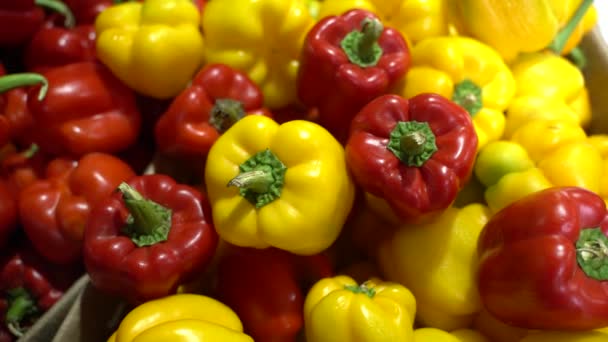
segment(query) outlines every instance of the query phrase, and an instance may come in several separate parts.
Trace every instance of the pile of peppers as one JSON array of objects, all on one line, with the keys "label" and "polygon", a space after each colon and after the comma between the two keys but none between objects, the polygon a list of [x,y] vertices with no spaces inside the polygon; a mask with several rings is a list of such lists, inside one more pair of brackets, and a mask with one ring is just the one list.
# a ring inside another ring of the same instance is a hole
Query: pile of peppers
[{"label": "pile of peppers", "polygon": [[98,319],[116,322],[102,339],[111,342],[180,341],[525,342],[608,341],[608,134],[591,133],[592,109],[584,75],[587,60],[579,42],[598,22],[593,0],[459,0],[19,0],[0,3],[0,341],[15,341],[29,332],[80,276],[86,275],[97,291],[124,300],[119,313]]}]

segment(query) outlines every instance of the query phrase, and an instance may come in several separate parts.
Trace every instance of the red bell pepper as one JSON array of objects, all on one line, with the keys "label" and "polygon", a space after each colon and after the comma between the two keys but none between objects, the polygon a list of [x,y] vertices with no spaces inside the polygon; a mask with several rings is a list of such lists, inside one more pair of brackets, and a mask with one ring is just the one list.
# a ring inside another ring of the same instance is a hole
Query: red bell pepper
[{"label": "red bell pepper", "polygon": [[28,92],[28,106],[34,122],[28,133],[29,138],[39,146],[42,151],[56,155],[68,155],[79,157],[91,152],[114,153],[125,149],[135,142],[139,134],[141,123],[141,116],[137,108],[134,92],[121,82],[99,63],[91,62],[82,62],[51,69],[42,74],[49,81],[49,88],[46,97],[41,101],[31,93],[39,90],[35,86]]},{"label": "red bell pepper", "polygon": [[16,198],[10,190],[8,183],[4,179],[0,179],[0,249],[7,245],[7,243],[12,233],[14,232],[17,225],[17,205]]},{"label": "red bell pepper", "polygon": [[34,34],[25,51],[24,58],[24,63],[27,71],[41,73],[53,68],[79,62],[92,61],[96,60],[95,49],[96,33],[93,25],[80,25],[73,28],[55,27],[50,24],[43,27]]},{"label": "red bell pepper", "polygon": [[43,24],[45,19],[45,13],[43,7],[49,8],[62,14],[65,19],[65,24],[68,28],[74,25],[74,19],[73,15],[69,9],[62,1],[54,0],[13,0],[9,1],[2,1],[0,4],[0,47],[21,45],[27,43],[29,40]]},{"label": "red bell pepper", "polygon": [[2,148],[0,164],[0,177],[6,180],[8,188],[14,198],[18,198],[21,190],[36,180],[44,178],[47,164],[52,158],[44,154],[39,151],[37,145],[33,145],[24,150],[18,151],[14,145],[10,144]]},{"label": "red bell pepper", "polygon": [[22,190],[19,197],[19,215],[21,223],[25,232],[38,252],[53,263],[62,264],[71,264],[80,260],[84,229],[92,207],[115,190],[120,183],[134,176],[134,172],[126,163],[111,155],[100,153],[89,153],[77,161],[64,158],[57,158],[47,165],[46,178],[35,181]]},{"label": "red bell pepper", "polygon": [[375,98],[388,92],[391,87],[404,76],[410,65],[410,51],[405,39],[398,31],[392,28],[384,28],[375,14],[361,9],[353,9],[340,16],[330,16],[322,19],[307,33],[301,55],[297,81],[297,95],[305,106],[319,108],[319,123],[329,130],[341,143],[346,141],[352,119],[362,107]]},{"label": "red bell pepper", "polygon": [[100,13],[108,7],[112,6],[117,1],[113,0],[62,0],[71,10],[75,18],[76,23],[79,25],[90,25],[94,24],[95,20]]},{"label": "red bell pepper", "polygon": [[527,196],[504,208],[493,216],[483,229],[478,244],[480,260],[478,274],[478,288],[484,306],[493,316],[510,325],[531,329],[585,330],[608,326],[608,214],[605,203],[601,197],[582,188],[568,187],[554,187]]},{"label": "red bell pepper", "polygon": [[174,157],[186,159],[205,160],[210,148],[220,135],[237,121],[245,115],[255,114],[271,116],[270,112],[263,107],[263,94],[257,85],[242,72],[222,64],[212,64],[206,66],[198,72],[189,87],[176,97],[167,111],[159,119],[155,127],[155,134],[158,151],[163,154]]},{"label": "red bell pepper", "polygon": [[117,191],[103,199],[92,211],[85,230],[84,247],[84,259],[86,268],[93,284],[100,290],[121,296],[132,303],[138,303],[174,293],[179,285],[193,280],[211,261],[218,243],[218,236],[212,224],[210,206],[206,197],[193,187],[177,183],[169,176],[157,174],[134,177],[120,185]]},{"label": "red bell pepper", "polygon": [[6,249],[0,264],[0,314],[3,324],[16,337],[20,337],[35,320],[54,305],[68,288],[82,272],[80,268],[73,268],[57,267],[47,262],[38,255],[34,253],[28,244],[20,242],[18,246],[12,249],[7,254]]},{"label": "red bell pepper", "polygon": [[403,221],[413,222],[422,220],[439,213],[451,205],[471,174],[475,159],[478,141],[470,115],[464,109],[447,99],[435,94],[420,94],[408,100],[396,95],[384,95],[377,98],[364,107],[353,120],[349,139],[346,148],[346,159],[355,180],[363,190],[370,194],[385,200],[397,217]]},{"label": "red bell pepper", "polygon": [[245,332],[256,341],[261,342],[296,341],[296,337],[303,327],[303,311],[304,299],[308,286],[325,277],[329,277],[333,275],[332,267],[328,258],[321,254],[310,256],[298,256],[285,251],[273,248],[265,249],[244,248],[231,246],[218,263],[216,289],[218,299],[232,308],[243,322]]}]

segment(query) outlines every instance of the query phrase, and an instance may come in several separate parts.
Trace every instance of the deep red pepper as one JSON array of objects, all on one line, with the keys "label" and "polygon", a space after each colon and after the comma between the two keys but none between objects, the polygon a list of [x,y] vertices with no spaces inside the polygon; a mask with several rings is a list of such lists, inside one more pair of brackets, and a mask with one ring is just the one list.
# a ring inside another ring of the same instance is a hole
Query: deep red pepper
[{"label": "deep red pepper", "polygon": [[102,11],[108,7],[112,6],[114,2],[113,0],[63,0],[65,3],[71,10],[75,18],[76,23],[79,25],[90,25],[94,24],[96,18]]},{"label": "deep red pepper", "polygon": [[478,274],[478,288],[484,306],[493,316],[510,325],[532,329],[586,330],[608,326],[608,214],[604,200],[599,196],[582,188],[566,187],[555,187],[531,194],[511,204],[494,215],[483,229],[478,244],[480,260]]},{"label": "deep red pepper", "polygon": [[65,16],[65,25],[69,27],[74,25],[74,19],[72,14],[67,6],[63,2],[55,0],[13,0],[9,1],[2,1],[0,4],[0,47],[21,45],[27,43],[39,28],[43,25],[45,18],[45,14],[43,6],[52,9],[61,13]]},{"label": "deep red pepper", "polygon": [[169,108],[158,120],[155,127],[155,134],[158,151],[163,154],[174,157],[186,159],[205,160],[209,150],[220,134],[245,115],[255,114],[271,116],[270,112],[263,107],[263,95],[259,87],[242,72],[222,64],[212,64],[206,66],[198,72],[189,87],[176,97]]},{"label": "deep red pepper", "polygon": [[226,254],[222,256],[218,264],[216,290],[218,299],[232,308],[243,322],[245,332],[256,341],[263,342],[296,341],[296,337],[303,327],[303,312],[304,298],[308,287],[323,278],[332,276],[333,272],[329,259],[321,254],[310,256],[298,256],[276,248],[263,249],[245,248],[230,246]]},{"label": "deep red pepper", "polygon": [[9,185],[4,179],[0,179],[0,249],[5,247],[12,233],[14,232],[17,225],[17,202],[15,197],[11,191]]},{"label": "deep red pepper", "polygon": [[52,161],[47,165],[46,178],[34,181],[22,190],[19,197],[19,217],[24,230],[38,252],[53,263],[62,264],[71,264],[79,261],[81,254],[83,236],[86,223],[91,211],[91,207],[113,192],[120,183],[134,176],[134,172],[126,163],[111,155],[100,153],[89,153],[77,161],[64,158],[59,158]]},{"label": "deep red pepper", "polygon": [[218,237],[212,224],[210,206],[205,196],[195,188],[175,182],[172,178],[165,175],[155,174],[134,177],[120,186],[118,191],[103,199],[92,211],[85,230],[84,249],[85,266],[93,284],[102,291],[119,295],[133,303],[138,303],[174,293],[179,285],[194,280],[195,276],[201,273],[210,262],[218,244]]},{"label": "deep red pepper", "polygon": [[441,212],[453,203],[457,194],[470,177],[475,159],[478,141],[470,115],[461,107],[447,99],[435,94],[420,94],[408,100],[396,95],[384,95],[377,98],[364,107],[353,120],[350,135],[346,148],[346,159],[355,180],[363,190],[386,201],[396,216],[404,221],[420,221]]},{"label": "deep red pepper", "polygon": [[360,9],[353,9],[340,16],[331,16],[321,19],[307,34],[302,50],[297,80],[297,91],[300,101],[309,107],[316,107],[319,111],[319,123],[329,130],[340,142],[346,142],[351,120],[364,105],[375,98],[388,92],[391,87],[404,76],[410,65],[410,53],[406,41],[398,31],[392,28],[384,28],[374,13]]},{"label": "deep red pepper", "polygon": [[7,181],[7,185],[13,197],[18,198],[21,190],[36,180],[44,178],[47,164],[52,158],[39,151],[36,145],[32,145],[26,149],[18,150],[14,145],[10,144],[4,146],[0,154],[0,177],[2,177]]},{"label": "deep red pepper", "polygon": [[49,88],[45,98],[41,101],[37,97],[38,87],[32,87],[28,94],[28,106],[34,122],[27,134],[31,142],[35,142],[42,151],[56,155],[67,155],[78,157],[91,152],[115,153],[124,150],[135,142],[139,134],[141,123],[141,116],[137,108],[134,92],[116,78],[101,64],[93,62],[81,62],[51,69],[41,74],[48,80]]}]

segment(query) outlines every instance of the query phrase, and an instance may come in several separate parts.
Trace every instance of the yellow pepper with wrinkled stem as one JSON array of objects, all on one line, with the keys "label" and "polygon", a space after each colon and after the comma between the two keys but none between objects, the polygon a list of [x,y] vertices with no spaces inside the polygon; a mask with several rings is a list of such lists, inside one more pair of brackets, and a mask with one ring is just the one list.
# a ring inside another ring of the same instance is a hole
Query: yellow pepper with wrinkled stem
[{"label": "yellow pepper with wrinkled stem", "polygon": [[460,329],[450,332],[444,331],[439,329],[426,327],[428,328],[419,328],[414,331],[414,342],[490,342],[487,338],[477,331],[469,329]]},{"label": "yellow pepper with wrinkled stem", "polygon": [[312,122],[300,120],[290,121],[280,125],[268,117],[257,115],[249,115],[238,121],[220,136],[211,148],[206,161],[205,182],[212,209],[213,222],[220,237],[230,243],[240,246],[263,248],[272,246],[298,254],[316,254],[328,248],[337,238],[353,204],[355,188],[346,165],[344,148],[326,129]]},{"label": "yellow pepper with wrinkled stem", "polygon": [[426,326],[449,330],[468,327],[474,316],[482,307],[476,285],[477,256],[476,252],[477,240],[482,229],[489,219],[490,213],[486,206],[479,204],[472,204],[462,208],[449,208],[431,223],[400,226],[391,238],[383,242],[379,248],[378,255],[379,266],[389,280],[402,284],[414,294],[417,304],[417,321]]},{"label": "yellow pepper with wrinkled stem", "polygon": [[[569,21],[581,3],[581,0],[462,0],[457,2],[463,30],[468,34],[492,46],[509,62],[513,60],[521,53],[542,51],[550,45],[558,33]],[[591,29],[597,20],[597,14],[595,9],[591,7],[570,35],[561,53],[566,54],[579,43],[583,35]]]},{"label": "yellow pepper with wrinkled stem", "polygon": [[244,333],[242,324],[239,318],[229,307],[214,299],[205,296],[193,294],[178,294],[150,301],[140,305],[128,313],[121,322],[114,334],[109,338],[107,342],[145,342],[168,341],[178,342],[199,341],[251,342],[254,340]]},{"label": "yellow pepper with wrinkled stem", "polygon": [[489,142],[500,139],[503,135],[505,124],[505,118],[503,112],[507,107],[515,93],[515,81],[508,67],[494,49],[476,40],[466,37],[433,37],[425,40],[416,45],[411,51],[412,59],[412,64],[405,78],[405,83],[403,88],[400,92],[404,97],[409,98],[422,93],[437,93],[457,103],[463,107],[471,114],[478,139],[478,150]]},{"label": "yellow pepper with wrinkled stem", "polygon": [[399,284],[372,279],[359,285],[350,277],[341,275],[331,278],[321,279],[311,288],[306,297],[304,307],[304,318],[306,337],[307,342],[341,341],[358,342],[413,342],[413,323],[416,312],[416,302],[414,297],[408,289]]},{"label": "yellow pepper with wrinkled stem", "polygon": [[96,19],[95,26],[97,37],[96,45],[97,57],[121,80],[131,88],[142,94],[161,99],[170,98],[176,95],[186,87],[203,62],[204,42],[200,29],[200,12],[191,0],[146,0],[142,3],[131,2],[114,5],[103,11]]},{"label": "yellow pepper with wrinkled stem", "polygon": [[591,108],[583,74],[576,66],[563,57],[547,52],[523,55],[510,66],[516,82],[517,91],[511,105],[507,108],[505,136],[509,138],[518,127],[534,119],[556,119],[577,122],[580,126],[585,127],[590,123],[591,115]]},{"label": "yellow pepper with wrinkled stem", "polygon": [[208,2],[203,13],[202,26],[206,41],[205,57],[208,63],[223,63],[246,72],[251,79],[259,85],[264,95],[265,105],[273,109],[283,107],[295,101],[296,97],[295,82],[299,65],[299,55],[305,36],[315,22],[303,0],[214,0]]},{"label": "yellow pepper with wrinkled stem", "polygon": [[455,7],[452,0],[323,0],[320,9],[320,18],[331,15],[339,15],[351,9],[358,8],[367,10],[377,14],[382,22],[387,26],[393,27],[401,32],[410,44],[415,44],[424,39],[432,37],[446,35],[457,32],[458,24],[458,19],[455,15]]}]

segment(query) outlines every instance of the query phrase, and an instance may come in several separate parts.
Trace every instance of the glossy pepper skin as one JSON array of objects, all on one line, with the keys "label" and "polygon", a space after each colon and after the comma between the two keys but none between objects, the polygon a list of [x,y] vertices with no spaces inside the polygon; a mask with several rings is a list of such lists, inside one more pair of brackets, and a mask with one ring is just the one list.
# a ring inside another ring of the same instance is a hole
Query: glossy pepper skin
[{"label": "glossy pepper skin", "polygon": [[206,41],[205,57],[206,63],[223,63],[246,72],[253,81],[260,86],[264,95],[265,106],[271,109],[279,109],[296,101],[296,86],[295,82],[299,66],[299,55],[305,37],[315,20],[311,17],[303,0],[219,0],[207,2],[203,13],[202,26]]},{"label": "glossy pepper skin", "polygon": [[155,136],[157,148],[160,153],[179,158],[197,158],[204,161],[212,145],[222,133],[245,115],[254,114],[271,116],[270,112],[263,107],[263,94],[257,85],[244,73],[228,66],[223,64],[208,64],[198,72],[192,81],[190,86],[178,95],[166,112],[161,115],[155,125]]},{"label": "glossy pepper skin", "polygon": [[306,255],[316,254],[328,248],[337,238],[353,204],[355,188],[347,169],[343,148],[328,131],[315,123],[297,120],[280,125],[265,116],[249,115],[237,122],[216,141],[209,152],[205,172],[205,180],[213,212],[213,219],[217,232],[225,241],[239,246],[261,248],[272,246],[297,254]]},{"label": "glossy pepper skin", "polygon": [[501,139],[505,128],[505,117],[503,113],[512,100],[516,91],[514,78],[509,68],[495,50],[489,46],[471,38],[458,36],[449,37],[444,36],[426,39],[415,46],[412,50],[412,65],[405,78],[405,85],[400,93],[407,99],[422,93],[436,93],[455,102],[465,108],[472,118],[478,140],[478,150],[489,142]]},{"label": "glossy pepper skin", "polygon": [[449,332],[430,327],[425,327],[414,330],[414,342],[491,342],[480,333],[474,330],[466,329],[461,329]]},{"label": "glossy pepper skin", "polygon": [[211,260],[218,242],[218,237],[211,222],[210,209],[206,197],[199,191],[189,186],[176,183],[170,176],[156,174],[133,177],[126,183],[121,184],[118,191],[106,196],[93,208],[86,226],[83,247],[85,264],[92,283],[98,288],[106,292],[120,295],[131,302],[136,303],[172,294],[181,283],[193,280],[194,276],[201,272]]},{"label": "glossy pepper skin", "polygon": [[43,73],[50,85],[46,96],[41,102],[37,97],[38,87],[33,87],[28,93],[28,107],[34,121],[33,127],[26,134],[45,152],[56,155],[67,155],[78,157],[90,152],[114,153],[125,149],[135,142],[140,130],[141,116],[136,105],[134,93],[118,80],[103,66],[94,62],[81,62],[54,68]]},{"label": "glossy pepper skin", "polygon": [[[28,94],[27,87],[16,87],[0,94],[0,146],[4,146],[12,140],[22,140],[25,131],[29,129],[33,122],[30,111],[27,104]],[[0,76],[6,76],[6,70],[0,62]]]},{"label": "glossy pepper skin", "polygon": [[476,241],[491,214],[486,206],[476,203],[460,208],[451,207],[430,223],[399,226],[393,236],[383,242],[378,249],[377,258],[380,267],[388,279],[406,286],[416,296],[417,306],[417,320],[424,325],[450,331],[455,329],[468,327],[474,316],[482,307],[476,287],[477,256],[476,251]]},{"label": "glossy pepper skin", "polygon": [[94,24],[95,20],[99,14],[109,7],[113,5],[114,1],[112,0],[62,0],[71,10],[74,15],[77,25],[90,25]]},{"label": "glossy pepper skin", "polygon": [[[310,256],[299,256],[274,248],[260,249],[235,247],[219,260],[216,285],[217,289],[217,299],[231,307],[243,322],[245,332],[255,340],[260,342],[269,341],[280,342],[296,341],[296,337],[304,325],[303,308],[307,288],[319,280],[334,275],[328,258],[321,254]],[[249,290],[243,292],[244,287]]]},{"label": "glossy pepper skin", "polygon": [[606,245],[608,228],[606,205],[601,197],[584,189],[573,187],[553,187],[525,197],[496,213],[485,226],[478,241],[479,264],[478,288],[484,306],[491,314],[510,325],[532,329],[588,330],[608,326],[608,303],[605,284],[606,274],[602,271],[606,250],[601,247]]},{"label": "glossy pepper skin", "polygon": [[95,28],[98,35],[96,48],[99,60],[104,64],[120,79],[137,92],[155,98],[164,99],[173,97],[184,89],[203,62],[204,44],[202,35],[199,28],[200,22],[200,12],[191,0],[146,0],[142,2],[128,2],[114,5],[101,13],[95,21]]},{"label": "glossy pepper skin", "polygon": [[473,169],[478,140],[470,116],[463,108],[443,97],[435,94],[420,94],[408,100],[397,95],[385,95],[375,99],[364,107],[353,120],[349,139],[346,145],[346,159],[355,180],[365,192],[384,200],[390,207],[393,214],[401,221],[420,221],[444,211],[454,201],[458,192],[470,177]]},{"label": "glossy pepper skin", "polygon": [[413,324],[416,311],[416,300],[410,291],[398,283],[384,282],[378,279],[371,279],[359,285],[351,278],[347,276],[338,276],[323,279],[314,284],[307,295],[304,308],[306,340],[310,342],[339,341],[367,342],[376,341],[396,341],[413,342]]},{"label": "glossy pepper skin", "polygon": [[110,195],[120,183],[134,176],[134,172],[126,163],[111,155],[100,153],[90,153],[78,160],[73,160],[65,158],[57,158],[48,164],[46,172],[46,178],[37,180],[25,187],[19,195],[19,217],[24,230],[37,251],[47,259],[58,264],[71,264],[80,260],[85,226],[92,207],[105,197]]},{"label": "glossy pepper skin", "polygon": [[149,301],[138,306],[128,313],[112,336],[108,340],[108,342],[143,342],[166,341],[184,341],[184,333],[189,338],[198,341],[253,342],[253,339],[244,333],[242,324],[238,316],[227,306],[212,298],[194,294],[177,294],[154,300]]},{"label": "glossy pepper skin", "polygon": [[297,91],[299,100],[308,107],[316,107],[319,112],[319,123],[327,129],[343,144],[347,139],[350,123],[359,110],[373,99],[388,92],[390,87],[402,78],[408,70],[410,62],[409,47],[401,34],[393,28],[385,28],[374,13],[363,10],[355,9],[338,16],[324,17],[307,34],[301,53],[297,81]]}]

